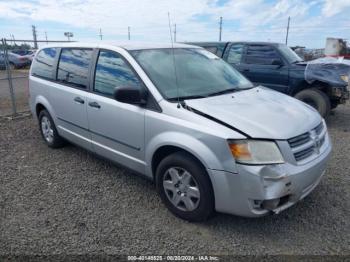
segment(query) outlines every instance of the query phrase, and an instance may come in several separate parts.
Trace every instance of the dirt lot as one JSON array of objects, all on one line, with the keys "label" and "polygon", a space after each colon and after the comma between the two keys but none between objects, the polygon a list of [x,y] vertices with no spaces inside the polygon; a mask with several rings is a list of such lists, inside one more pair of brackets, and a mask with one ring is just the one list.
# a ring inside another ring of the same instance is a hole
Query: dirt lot
[{"label": "dirt lot", "polygon": [[15,120],[0,120],[0,255],[9,254],[129,254],[237,254],[241,255],[258,254],[269,255],[277,254],[298,255],[313,254],[350,254],[350,188],[349,184],[350,164],[350,106],[340,106],[327,121],[334,146],[333,154],[326,175],[317,188],[305,199],[293,207],[277,215],[254,219],[218,214],[208,222],[197,224],[185,222],[171,215],[162,204],[156,193],[152,183],[98,158],[79,148],[71,145],[62,149],[54,150],[47,147],[40,137],[36,123],[31,117]]}]

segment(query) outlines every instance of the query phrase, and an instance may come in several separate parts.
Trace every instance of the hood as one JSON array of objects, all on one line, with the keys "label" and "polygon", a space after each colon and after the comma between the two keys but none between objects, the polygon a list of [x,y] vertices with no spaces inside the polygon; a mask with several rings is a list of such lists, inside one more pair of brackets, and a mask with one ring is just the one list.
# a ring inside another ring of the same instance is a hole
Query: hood
[{"label": "hood", "polygon": [[343,75],[350,76],[350,63],[342,60],[330,57],[321,58],[307,62],[307,65],[305,71],[305,80],[311,84],[315,81],[319,81],[327,83],[332,86],[343,87],[347,86],[349,84],[342,80],[340,76]]},{"label": "hood", "polygon": [[247,90],[239,91],[234,93],[212,97],[197,99],[185,100],[186,105],[198,111],[227,124],[253,138],[276,139],[288,139],[306,132],[314,128],[320,123],[322,119],[318,112],[309,106],[293,98],[288,96],[264,87],[258,87]]}]

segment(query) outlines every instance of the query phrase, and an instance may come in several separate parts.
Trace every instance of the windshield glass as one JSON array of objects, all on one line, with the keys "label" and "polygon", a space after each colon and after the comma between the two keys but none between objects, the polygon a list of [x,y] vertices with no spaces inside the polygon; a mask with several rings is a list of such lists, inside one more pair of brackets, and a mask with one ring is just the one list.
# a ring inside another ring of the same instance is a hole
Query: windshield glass
[{"label": "windshield glass", "polygon": [[277,46],[279,47],[278,48],[283,55],[288,61],[290,63],[300,62],[303,61],[294,51],[287,46],[282,44],[281,44]]},{"label": "windshield glass", "polygon": [[[191,48],[177,48],[173,49],[162,49],[136,50],[130,52],[139,63],[164,97],[171,100],[179,96],[181,100],[199,97],[204,97],[227,92],[249,88],[253,87],[252,83],[250,82],[228,64],[213,54],[203,49]],[[177,79],[175,77],[175,71],[174,62],[175,60]]]}]

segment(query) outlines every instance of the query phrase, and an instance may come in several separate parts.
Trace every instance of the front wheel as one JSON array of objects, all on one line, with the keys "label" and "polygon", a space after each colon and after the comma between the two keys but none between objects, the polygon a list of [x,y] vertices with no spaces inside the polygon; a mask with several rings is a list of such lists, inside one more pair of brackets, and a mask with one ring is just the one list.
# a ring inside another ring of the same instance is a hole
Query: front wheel
[{"label": "front wheel", "polygon": [[307,89],[303,90],[295,95],[295,99],[296,98],[315,108],[320,114],[323,118],[327,118],[330,113],[331,109],[331,103],[329,97],[323,92],[318,89],[314,88],[309,88],[311,89]]},{"label": "front wheel", "polygon": [[197,160],[187,153],[183,152],[178,152],[168,156],[161,161],[156,172],[156,182],[157,190],[163,202],[172,213],[181,218],[190,221],[203,221],[208,219],[214,211],[214,196],[210,179],[205,169]]}]

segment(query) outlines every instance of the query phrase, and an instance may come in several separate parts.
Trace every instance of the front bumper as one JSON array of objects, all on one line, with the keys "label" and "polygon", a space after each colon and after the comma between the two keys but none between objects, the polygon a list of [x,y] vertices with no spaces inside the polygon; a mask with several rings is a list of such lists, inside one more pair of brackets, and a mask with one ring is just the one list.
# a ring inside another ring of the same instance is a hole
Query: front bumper
[{"label": "front bumper", "polygon": [[333,100],[338,100],[338,103],[342,104],[346,103],[346,100],[349,100],[350,95],[349,90],[350,89],[349,87],[350,83],[347,87],[333,87],[332,89],[332,93],[331,95]]},{"label": "front bumper", "polygon": [[238,173],[232,173],[224,171],[212,170],[208,170],[212,181],[215,197],[215,209],[220,212],[249,217],[256,217],[265,215],[272,212],[278,213],[294,204],[309,194],[318,184],[325,171],[331,150],[331,144],[327,142],[327,147],[318,157],[307,163],[302,165],[296,165],[287,163],[276,165],[237,165]]}]

